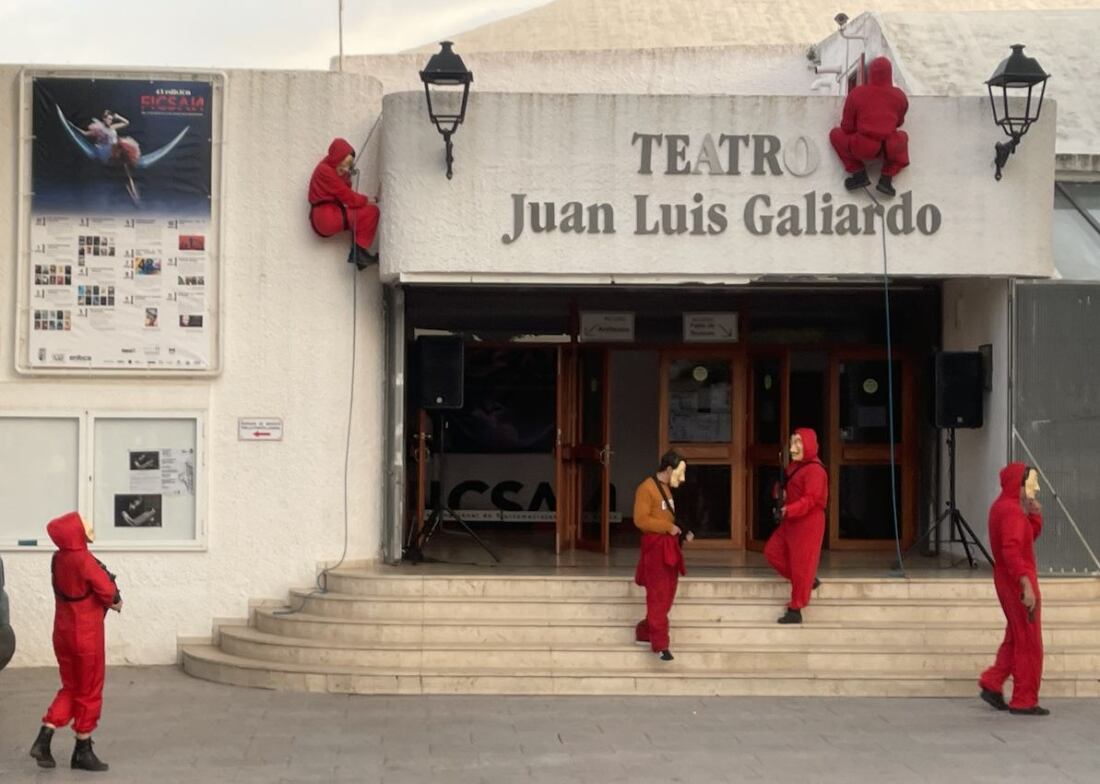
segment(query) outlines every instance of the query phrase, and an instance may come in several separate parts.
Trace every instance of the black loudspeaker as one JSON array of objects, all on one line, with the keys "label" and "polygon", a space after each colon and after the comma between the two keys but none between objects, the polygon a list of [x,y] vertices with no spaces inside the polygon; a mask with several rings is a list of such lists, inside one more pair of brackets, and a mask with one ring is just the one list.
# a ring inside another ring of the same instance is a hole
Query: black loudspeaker
[{"label": "black loudspeaker", "polygon": [[981,428],[983,424],[983,405],[984,371],[983,358],[981,352],[937,352],[934,357],[934,423],[936,427],[947,429],[968,429]]},{"label": "black loudspeaker", "polygon": [[417,338],[419,405],[423,410],[461,409],[464,404],[464,345],[462,336],[421,336]]}]

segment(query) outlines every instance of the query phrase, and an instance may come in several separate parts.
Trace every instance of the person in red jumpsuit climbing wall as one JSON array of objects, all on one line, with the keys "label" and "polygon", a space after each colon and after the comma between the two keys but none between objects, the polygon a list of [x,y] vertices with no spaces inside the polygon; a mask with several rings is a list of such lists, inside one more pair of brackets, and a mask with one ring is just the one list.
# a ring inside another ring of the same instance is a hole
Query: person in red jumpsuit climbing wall
[{"label": "person in red jumpsuit climbing wall", "polygon": [[855,190],[870,184],[864,162],[882,156],[883,160],[880,177],[875,190],[892,197],[896,194],[891,179],[909,164],[908,135],[899,129],[909,108],[906,94],[892,83],[892,64],[886,57],[876,57],[869,66],[869,84],[856,86],[848,95],[843,108],[841,124],[830,132],[830,140],[849,176],[844,182],[847,190]]},{"label": "person in red jumpsuit climbing wall", "polygon": [[361,269],[379,260],[369,249],[374,240],[380,216],[379,206],[351,188],[351,173],[356,153],[348,141],[337,137],[331,143],[327,155],[315,167],[309,183],[310,223],[315,232],[322,237],[331,237],[343,231],[351,231],[355,242],[347,260]]},{"label": "person in red jumpsuit climbing wall", "polygon": [[[1043,646],[1041,624],[1041,602],[1033,543],[1040,535],[1043,521],[1038,501],[1039,483],[1036,469],[1014,461],[999,472],[1002,491],[990,508],[988,531],[994,562],[994,583],[1007,623],[1005,635],[993,665],[982,673],[979,681],[981,698],[998,710],[1010,710],[1014,715],[1049,716],[1049,710],[1038,705],[1038,697],[1043,665]],[[1003,684],[1010,675],[1013,680],[1012,700],[1006,704],[1003,695]]]},{"label": "person in red jumpsuit climbing wall", "polygon": [[88,549],[87,544],[94,540],[94,530],[74,511],[53,520],[47,526],[48,534],[58,548],[51,564],[52,582],[55,595],[55,614],[53,640],[62,686],[42,720],[42,726],[30,752],[40,767],[53,768],[56,764],[49,747],[55,730],[72,722],[77,739],[71,762],[71,768],[98,772],[107,770],[108,766],[97,758],[93,750],[91,736],[100,718],[105,672],[104,620],[107,609],[121,611],[122,601],[113,577]]},{"label": "person in red jumpsuit climbing wall", "polygon": [[816,576],[825,529],[825,511],[828,499],[828,475],[818,456],[818,444],[815,432],[808,428],[798,428],[791,437],[789,447],[791,461],[787,467],[784,481],[785,501],[780,510],[781,520],[765,546],[764,555],[775,570],[791,582],[791,593],[787,611],[777,622],[784,624],[798,624],[802,622],[801,610],[809,603],[812,590],[819,586]]},{"label": "person in red jumpsuit climbing wall", "polygon": [[662,661],[670,661],[674,658],[669,649],[670,644],[668,615],[675,597],[679,576],[686,572],[680,544],[681,534],[690,541],[691,533],[685,534],[676,522],[675,504],[670,491],[681,485],[686,476],[686,462],[676,451],[670,451],[661,458],[658,471],[642,482],[636,490],[633,514],[634,525],[642,532],[640,552],[634,582],[646,589],[646,617],[636,625],[635,636],[636,643],[650,646]]}]

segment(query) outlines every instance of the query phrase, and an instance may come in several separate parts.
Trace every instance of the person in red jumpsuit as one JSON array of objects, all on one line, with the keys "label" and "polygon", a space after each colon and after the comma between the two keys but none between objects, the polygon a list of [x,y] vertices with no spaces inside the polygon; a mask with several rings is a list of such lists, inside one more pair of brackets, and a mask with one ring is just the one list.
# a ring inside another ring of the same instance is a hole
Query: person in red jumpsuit
[{"label": "person in red jumpsuit", "polygon": [[[1037,703],[1043,665],[1043,646],[1041,624],[1041,601],[1033,543],[1040,535],[1043,521],[1038,500],[1039,484],[1036,469],[1014,461],[999,472],[1002,491],[990,508],[988,531],[994,562],[994,583],[1007,623],[1004,639],[998,651],[994,664],[982,673],[979,682],[981,698],[996,709],[1019,715],[1046,716],[1051,712]],[[1011,676],[1013,680],[1012,700],[1006,704],[1003,695],[1004,681]]]},{"label": "person in red jumpsuit", "polygon": [[356,151],[344,138],[336,138],[331,142],[327,155],[315,167],[309,183],[310,223],[315,232],[322,237],[330,237],[345,231],[351,231],[355,242],[347,260],[361,269],[378,261],[378,256],[368,251],[374,240],[380,216],[379,207],[365,196],[353,190],[351,186],[351,173]]},{"label": "person in red jumpsuit", "polygon": [[847,190],[856,190],[870,184],[864,162],[882,157],[883,162],[876,190],[888,196],[897,195],[891,181],[909,162],[907,133],[898,129],[904,122],[908,107],[906,94],[892,83],[892,64],[886,57],[876,57],[869,66],[869,84],[860,85],[851,90],[845,101],[840,126],[832,129],[830,140],[849,176],[844,182]]},{"label": "person in red jumpsuit", "polygon": [[646,617],[635,626],[635,643],[649,646],[663,662],[675,659],[669,650],[670,642],[668,616],[676,594],[679,576],[686,573],[680,542],[681,535],[689,542],[693,537],[690,533],[684,533],[677,523],[671,489],[681,485],[686,477],[686,461],[673,450],[662,456],[657,472],[642,482],[636,490],[633,517],[634,524],[642,533],[640,552],[634,582],[646,589]]},{"label": "person in red jumpsuit", "polygon": [[791,461],[786,468],[785,483],[785,502],[780,511],[781,521],[765,545],[764,555],[774,569],[791,583],[790,600],[785,614],[777,620],[782,624],[800,624],[802,620],[801,610],[809,603],[812,590],[820,584],[816,577],[825,528],[825,511],[828,499],[828,475],[818,456],[819,451],[816,433],[810,428],[798,428],[791,437],[789,447]]},{"label": "person in red jumpsuit", "polygon": [[50,521],[46,529],[57,548],[51,566],[55,605],[53,644],[59,667],[62,686],[42,720],[42,726],[30,752],[40,767],[51,768],[56,766],[50,747],[54,731],[72,722],[77,739],[71,762],[71,768],[99,772],[108,770],[108,765],[99,760],[94,752],[91,736],[100,718],[105,672],[104,620],[107,609],[121,611],[122,601],[113,578],[88,549],[87,544],[94,540],[94,530],[74,511]]}]

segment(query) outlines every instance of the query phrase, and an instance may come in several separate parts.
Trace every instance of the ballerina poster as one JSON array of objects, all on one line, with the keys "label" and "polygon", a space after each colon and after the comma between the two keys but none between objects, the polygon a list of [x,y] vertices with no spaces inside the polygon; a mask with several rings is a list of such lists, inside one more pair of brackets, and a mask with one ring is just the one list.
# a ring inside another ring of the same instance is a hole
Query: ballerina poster
[{"label": "ballerina poster", "polygon": [[28,276],[30,287],[29,358],[31,367],[122,370],[208,371],[216,354],[212,322],[217,310],[206,281],[213,280],[216,248],[214,202],[215,79],[86,78],[34,76],[30,78],[31,115],[29,249],[34,269],[59,270],[52,274]]}]

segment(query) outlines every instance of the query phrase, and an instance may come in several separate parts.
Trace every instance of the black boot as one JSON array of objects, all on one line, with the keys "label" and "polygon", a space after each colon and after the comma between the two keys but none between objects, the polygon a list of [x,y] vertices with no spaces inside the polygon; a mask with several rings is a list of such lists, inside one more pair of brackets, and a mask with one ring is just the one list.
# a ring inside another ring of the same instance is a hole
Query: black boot
[{"label": "black boot", "polygon": [[982,688],[980,694],[981,699],[995,709],[1001,711],[1008,710],[1008,706],[1002,693],[993,691],[988,689]]},{"label": "black boot", "polygon": [[52,768],[56,767],[56,762],[51,752],[51,743],[54,733],[54,729],[46,726],[42,726],[36,739],[30,750],[30,756],[37,760],[38,767],[47,768]]},{"label": "black boot", "polygon": [[800,610],[788,608],[784,616],[780,617],[777,622],[780,624],[802,624],[802,616]]},{"label": "black boot", "polygon": [[819,579],[815,577],[812,587],[812,590],[816,590],[820,587],[821,583]]},{"label": "black boot", "polygon": [[892,185],[892,177],[889,175],[881,175],[876,186],[877,191],[889,197],[893,197],[896,195],[896,191]]},{"label": "black boot", "polygon": [[866,170],[860,170],[845,179],[844,184],[846,189],[850,191],[859,189],[865,187],[870,184]]},{"label": "black boot", "polygon": [[659,661],[667,662],[674,660],[674,658],[669,649],[664,649],[657,654]]},{"label": "black boot", "polygon": [[71,761],[71,768],[76,769],[94,772],[104,772],[108,770],[110,766],[98,759],[93,750],[93,742],[91,738],[77,739]]},{"label": "black boot", "polygon": [[355,246],[353,251],[354,259],[357,269],[361,270],[365,269],[372,264],[377,264],[379,260],[378,255],[370,252],[370,251],[360,246]]},{"label": "black boot", "polygon": [[1050,715],[1050,710],[1037,705],[1030,708],[1009,708],[1009,712],[1014,715],[1035,716],[1046,716]]}]

